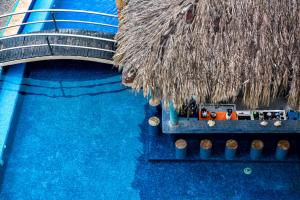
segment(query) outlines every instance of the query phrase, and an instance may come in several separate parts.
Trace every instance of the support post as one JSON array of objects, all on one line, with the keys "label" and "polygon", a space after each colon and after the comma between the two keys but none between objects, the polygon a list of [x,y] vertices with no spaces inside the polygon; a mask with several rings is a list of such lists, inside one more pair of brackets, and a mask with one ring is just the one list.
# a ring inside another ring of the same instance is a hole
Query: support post
[{"label": "support post", "polygon": [[57,25],[55,16],[54,12],[51,12],[52,19],[55,27],[55,32],[59,32],[58,26]]},{"label": "support post", "polygon": [[149,99],[152,99],[153,98],[153,94],[152,89],[149,89],[148,96]]},{"label": "support post", "polygon": [[253,160],[257,160],[261,157],[264,145],[264,143],[260,140],[253,140],[251,144],[250,157]]},{"label": "support post", "polygon": [[153,135],[151,136],[158,135],[160,132],[160,119],[158,117],[154,116],[152,117],[148,120],[149,128],[149,134]]},{"label": "support post", "polygon": [[173,103],[174,102],[170,101],[169,112],[170,110],[170,125],[172,126],[176,126],[178,123],[178,114],[175,108],[174,107]]},{"label": "support post", "polygon": [[187,141],[183,139],[178,139],[177,141],[176,139],[175,146],[175,155],[176,159],[182,159],[186,158],[187,152]]},{"label": "support post", "polygon": [[211,140],[207,139],[202,139],[200,143],[200,158],[203,159],[209,159],[209,158],[211,155],[212,148],[212,144]]},{"label": "support post", "polygon": [[275,156],[277,160],[284,160],[287,156],[288,152],[290,148],[290,144],[289,141],[285,140],[280,140],[277,144],[277,146]]},{"label": "support post", "polygon": [[149,101],[149,108],[152,115],[154,115],[154,116],[159,114],[160,110],[160,100],[155,98],[151,98]]},{"label": "support post", "polygon": [[225,158],[228,160],[233,160],[235,158],[238,146],[238,144],[236,140],[231,139],[226,141],[225,154]]},{"label": "support post", "polygon": [[52,56],[54,55],[51,45],[49,41],[49,39],[50,38],[46,37],[47,44],[50,52]]}]

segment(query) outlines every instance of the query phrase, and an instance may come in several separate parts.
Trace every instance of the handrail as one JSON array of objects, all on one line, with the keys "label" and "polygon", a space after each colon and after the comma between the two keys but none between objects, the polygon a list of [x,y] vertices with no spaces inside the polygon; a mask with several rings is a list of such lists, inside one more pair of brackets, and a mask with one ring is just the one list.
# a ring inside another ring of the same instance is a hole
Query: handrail
[{"label": "handrail", "polygon": [[[106,26],[114,28],[118,28],[118,26],[113,23],[108,24],[95,21],[91,20],[92,21],[85,21],[85,18],[81,19],[55,19],[55,13],[59,12],[76,13],[95,15],[114,18],[118,19],[118,15],[109,14],[91,11],[81,10],[57,9],[41,9],[37,10],[30,10],[12,13],[1,15],[0,19],[7,17],[23,14],[35,13],[44,12],[52,14],[52,19],[39,20],[10,25],[0,27],[0,31],[5,29],[27,25],[33,24],[46,23],[54,23],[55,27],[55,33],[50,32],[45,32],[18,34],[11,35],[0,37],[0,42],[4,41],[8,39],[20,38],[26,42],[26,38],[37,36],[46,36],[41,38],[40,44],[27,44],[29,43],[11,45],[7,47],[0,45],[0,53],[8,51],[8,55],[18,49],[22,56],[25,51],[30,48],[35,49],[41,47],[47,47],[52,57],[54,56],[62,56],[60,57],[68,56],[66,52],[61,52],[61,55],[57,55],[60,51],[59,48],[57,53],[53,51],[52,47],[66,48],[70,48],[85,49],[86,51],[91,50],[106,52],[111,53],[116,53],[113,49],[114,44],[109,44],[109,48],[104,45],[98,47],[93,45],[91,47],[87,44],[74,44],[67,42],[64,44],[59,44],[62,42],[55,41],[51,44],[49,41],[49,36],[63,36],[67,38],[72,37],[77,38],[78,42],[81,39],[90,39],[95,40],[95,44],[99,41],[114,43],[117,41],[112,38],[108,37],[107,39],[105,35],[94,36],[93,34],[90,36],[84,32],[72,33],[61,33],[57,27],[57,23],[59,22],[78,23],[94,25]],[[111,54],[103,54],[103,56],[108,58],[111,62]],[[9,63],[13,62],[13,58],[11,61],[4,61],[0,65],[3,66],[3,63]],[[33,54],[31,59],[36,58]],[[38,57],[43,57],[48,55],[44,55],[42,56],[37,56]],[[43,53],[48,54],[48,50]],[[10,60],[10,57],[6,59]],[[102,60],[102,58],[96,58]],[[106,60],[107,58],[103,59]],[[3,54],[6,55],[6,53]]]},{"label": "handrail", "polygon": [[98,40],[103,41],[109,42],[116,43],[116,40],[105,38],[93,36],[83,35],[74,34],[62,33],[29,33],[25,34],[19,34],[7,36],[0,38],[0,42],[2,40],[16,38],[23,37],[40,36],[64,36],[69,37],[82,38]]},{"label": "handrail", "polygon": [[52,19],[40,20],[32,21],[28,22],[24,22],[17,24],[11,24],[13,25],[8,24],[2,27],[0,27],[0,31],[3,30],[15,27],[20,27],[26,25],[39,24],[48,23],[52,23],[55,25],[55,29],[58,30],[57,24],[58,22],[79,23],[93,25],[104,26],[118,29],[118,25],[98,22],[89,21],[73,19],[55,19],[55,14],[53,13],[58,12],[79,13],[102,16],[115,18],[118,19],[118,15],[116,15],[104,13],[99,12],[82,10],[62,9],[39,9],[37,10],[30,10],[5,14],[0,16],[0,20],[2,18],[23,14],[34,13],[44,12],[48,12],[52,13]]},{"label": "handrail", "polygon": [[90,14],[103,16],[115,18],[118,18],[118,15],[104,13],[92,11],[81,10],[63,9],[38,9],[36,10],[30,10],[18,12],[10,13],[2,15],[0,15],[0,19],[3,18],[16,15],[23,14],[39,12],[68,12]]},{"label": "handrail", "polygon": [[19,24],[16,24],[8,26],[0,27],[0,31],[4,29],[16,27],[26,25],[28,25],[42,23],[47,23],[62,22],[79,23],[87,24],[98,25],[111,27],[116,28],[118,28],[118,26],[109,24],[94,22],[89,21],[73,20],[42,20],[44,21],[39,21],[27,22]]},{"label": "handrail", "polygon": [[[50,44],[50,47],[60,47],[77,48],[86,49],[102,51],[113,53],[115,53],[115,51],[113,50],[104,49],[100,48],[92,47],[83,46],[73,45],[55,44]],[[42,47],[49,46],[49,44],[36,44],[34,45],[29,45],[13,47],[2,49],[0,49],[0,52],[12,50],[21,49],[29,48],[34,47]]]},{"label": "handrail", "polygon": [[77,56],[79,55],[74,56],[70,55],[69,56],[63,55],[65,56],[53,55],[48,55],[46,56],[40,56],[29,58],[23,58],[7,61],[1,62],[0,60],[0,67],[6,66],[10,66],[23,63],[26,63],[40,61],[59,60],[80,60],[94,62],[103,63],[112,65],[115,63],[111,60],[105,59],[103,58],[93,57]]}]

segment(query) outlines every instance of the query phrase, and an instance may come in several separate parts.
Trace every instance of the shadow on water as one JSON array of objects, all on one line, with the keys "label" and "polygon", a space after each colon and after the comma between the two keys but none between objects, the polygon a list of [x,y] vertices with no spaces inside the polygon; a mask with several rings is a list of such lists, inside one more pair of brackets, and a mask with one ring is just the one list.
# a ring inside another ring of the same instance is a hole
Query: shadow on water
[{"label": "shadow on water", "polygon": [[[21,86],[35,87],[37,88],[56,89],[61,89],[59,88],[66,89],[85,88],[91,88],[99,86],[117,84],[121,84],[121,81],[115,81],[103,83],[98,83],[96,82],[97,80],[93,83],[78,85],[74,86],[63,86],[62,83],[64,82],[60,81],[55,81],[57,82],[52,81],[52,83],[57,83],[61,85],[59,86],[50,86],[43,84],[38,84],[33,82],[35,81],[34,79],[24,78],[22,82]],[[0,81],[0,83],[4,83],[5,82],[14,85],[20,85],[13,82],[14,81],[5,80],[5,76],[3,75],[2,74]],[[4,89],[6,88],[2,88],[0,89]]]},{"label": "shadow on water", "polygon": [[56,98],[60,97],[67,98],[71,98],[85,96],[95,96],[105,94],[121,92],[128,89],[122,86],[121,81],[120,73],[111,65],[82,61],[59,60],[59,61],[36,62],[27,64],[25,75],[22,81],[21,88],[19,89],[19,84],[14,82],[14,77],[5,77],[5,72],[1,77],[0,82],[5,84],[1,84],[0,89],[3,90],[18,92],[23,95],[31,95],[42,96],[52,98]]},{"label": "shadow on water", "polygon": [[72,98],[86,96],[95,96],[105,94],[109,94],[122,92],[126,90],[128,90],[128,88],[123,88],[114,90],[106,91],[101,91],[87,92],[79,94],[76,94],[72,95],[73,94],[67,95],[66,94],[56,95],[55,94],[53,95],[44,93],[40,93],[32,91],[33,92],[25,91],[21,91],[23,90],[18,91],[13,89],[4,88],[0,87],[1,90],[11,91],[14,92],[18,92],[19,94],[26,95],[38,96],[42,96],[50,98],[57,98],[61,97],[66,98]]},{"label": "shadow on water", "polygon": [[[93,62],[85,61],[63,60],[49,60],[51,61],[33,62],[26,65],[27,72],[26,73],[27,77],[29,76],[33,79],[45,80],[54,81],[82,81],[106,78],[114,76],[119,75],[118,69],[112,66],[112,65]],[[74,73],[74,71],[77,72],[79,73]],[[48,72],[51,71],[51,73]]]},{"label": "shadow on water", "polygon": [[[200,199],[211,200],[238,199],[248,200],[265,199],[272,199],[275,195],[279,199],[300,199],[300,171],[299,164],[295,163],[278,163],[234,162],[226,162],[213,161],[209,162],[193,161],[149,161],[147,158],[148,145],[147,140],[148,128],[148,119],[150,116],[148,110],[148,105],[145,105],[145,118],[143,122],[140,126],[140,141],[143,146],[143,152],[138,159],[135,174],[135,178],[132,184],[133,188],[139,191],[141,199],[151,200],[152,199]],[[243,171],[245,167],[250,167],[253,171],[251,175],[246,175]]]}]

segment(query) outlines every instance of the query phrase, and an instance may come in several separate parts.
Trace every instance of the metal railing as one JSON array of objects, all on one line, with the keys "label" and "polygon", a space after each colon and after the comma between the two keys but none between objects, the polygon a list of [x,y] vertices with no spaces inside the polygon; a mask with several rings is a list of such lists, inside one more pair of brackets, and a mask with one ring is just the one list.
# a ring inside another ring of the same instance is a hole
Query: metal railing
[{"label": "metal railing", "polygon": [[56,19],[55,14],[56,13],[62,13],[60,12],[69,13],[74,13],[85,14],[90,15],[107,17],[115,19],[118,19],[118,15],[109,14],[105,13],[91,11],[81,10],[61,9],[40,9],[36,10],[31,10],[6,14],[0,16],[0,19],[6,18],[14,16],[23,14],[40,13],[47,13],[51,14],[51,19],[44,20],[40,20],[28,22],[19,23],[19,24],[8,25],[1,27],[0,26],[0,31],[11,28],[34,24],[41,24],[53,23],[55,27],[56,30],[58,31],[59,28],[57,24],[58,22],[77,23],[93,25],[110,27],[118,29],[117,28],[119,27],[117,25],[98,22],[73,19],[75,20],[67,19]]},{"label": "metal railing", "polygon": [[7,51],[30,48],[40,47],[44,47],[48,46],[49,50],[51,53],[51,55],[55,55],[54,54],[52,50],[52,47],[63,47],[74,48],[83,49],[94,50],[112,53],[116,53],[115,52],[114,50],[95,47],[78,45],[66,44],[50,43],[49,38],[50,36],[69,37],[81,39],[89,39],[101,42],[104,42],[115,43],[116,41],[112,39],[94,36],[63,33],[30,33],[26,34],[21,34],[17,35],[7,36],[0,38],[0,45],[2,41],[3,41],[11,39],[18,39],[15,41],[20,41],[19,38],[23,38],[24,41],[27,38],[39,36],[42,36],[45,42],[45,43],[40,44],[20,45],[9,47],[0,48],[0,53]]},{"label": "metal railing", "polygon": [[0,41],[7,40],[5,39],[19,38],[23,37],[38,36],[64,36],[68,37],[81,38],[97,40],[109,42],[116,43],[116,40],[112,39],[105,38],[101,37],[94,36],[82,35],[77,34],[61,33],[48,33],[36,32],[38,33],[33,33],[21,34],[15,35],[5,36],[1,38],[0,37]]},{"label": "metal railing", "polygon": [[46,42],[48,43],[44,44],[40,44],[28,45],[23,46],[11,47],[3,49],[0,49],[0,52],[8,51],[13,50],[22,49],[38,47],[43,47],[48,46],[50,51],[53,56],[55,54],[52,51],[52,47],[62,47],[75,48],[82,49],[95,50],[108,52],[113,53],[115,53],[115,51],[113,50],[106,49],[94,47],[83,46],[77,45],[58,44],[50,43]]},{"label": "metal railing", "polygon": [[[43,47],[48,47],[51,56],[65,56],[58,53],[60,52],[54,52],[53,48],[55,47],[68,48],[81,49],[98,51],[110,53],[115,53],[112,47],[116,41],[112,38],[107,38],[83,32],[79,32],[79,34],[71,33],[65,33],[59,29],[57,22],[77,23],[86,24],[116,28],[117,30],[118,26],[113,24],[102,23],[98,21],[90,21],[74,19],[56,19],[55,14],[59,12],[72,13],[78,13],[96,16],[101,16],[115,19],[119,19],[117,15],[103,13],[91,11],[80,10],[58,9],[40,9],[38,10],[31,10],[6,14],[0,16],[0,20],[1,19],[18,15],[22,14],[26,15],[32,13],[50,13],[51,15],[45,20],[40,20],[20,23],[18,24],[7,25],[2,27],[0,27],[0,31],[3,30],[15,27],[21,27],[26,25],[37,24],[42,24],[53,23],[55,28],[55,32],[37,32],[22,34],[18,34],[0,37],[0,50],[0,54],[3,53],[16,50],[16,51],[26,49],[33,49]],[[57,37],[74,38],[78,40],[76,41],[81,41],[82,39],[93,40],[95,41],[96,46],[92,45],[88,46],[85,42],[81,45],[77,43],[75,45],[68,42],[62,43],[58,41],[50,42],[49,39],[51,37]],[[25,41],[30,40],[30,37],[40,37],[42,38],[36,42],[38,43],[33,42],[32,44],[21,44],[17,41]],[[7,43],[4,41],[10,41],[15,39],[16,43],[8,43],[13,45],[8,46],[4,45],[1,45]],[[112,43],[109,48],[103,47],[102,42],[107,43]],[[0,66],[1,65],[7,61],[2,60],[2,63],[0,60]],[[109,60],[101,59],[105,62]],[[25,60],[28,59],[33,59],[31,58],[24,58]],[[99,42],[100,46],[96,47]]]}]

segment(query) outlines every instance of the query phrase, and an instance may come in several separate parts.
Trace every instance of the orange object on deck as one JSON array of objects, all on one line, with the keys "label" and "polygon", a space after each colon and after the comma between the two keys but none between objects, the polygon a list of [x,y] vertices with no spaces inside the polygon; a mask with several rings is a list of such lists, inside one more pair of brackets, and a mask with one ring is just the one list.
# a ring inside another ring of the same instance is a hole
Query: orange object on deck
[{"label": "orange object on deck", "polygon": [[[201,112],[199,112],[199,120],[223,120],[227,120],[226,117],[227,112],[216,112],[216,114],[217,114],[215,119],[213,119],[211,118],[211,114],[210,113],[212,112],[208,112],[207,111],[208,115],[206,118],[202,118],[201,116]],[[232,112],[231,116],[231,120],[238,120],[237,114],[236,112]]]}]

